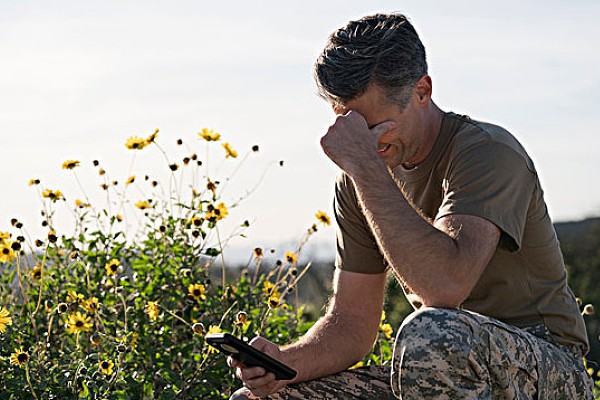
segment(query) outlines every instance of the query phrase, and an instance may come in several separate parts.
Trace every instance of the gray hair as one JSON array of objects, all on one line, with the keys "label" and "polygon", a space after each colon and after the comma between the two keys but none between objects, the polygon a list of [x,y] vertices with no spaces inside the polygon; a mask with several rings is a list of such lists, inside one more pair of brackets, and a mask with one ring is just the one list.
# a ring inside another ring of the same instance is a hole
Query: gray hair
[{"label": "gray hair", "polygon": [[375,84],[383,89],[388,100],[403,109],[407,106],[413,87],[421,77],[427,74],[427,65],[424,47],[416,31],[403,14],[377,14],[351,22],[331,34],[325,47],[315,64],[315,79],[318,87],[319,95],[334,105],[343,105],[365,93],[369,86]]}]

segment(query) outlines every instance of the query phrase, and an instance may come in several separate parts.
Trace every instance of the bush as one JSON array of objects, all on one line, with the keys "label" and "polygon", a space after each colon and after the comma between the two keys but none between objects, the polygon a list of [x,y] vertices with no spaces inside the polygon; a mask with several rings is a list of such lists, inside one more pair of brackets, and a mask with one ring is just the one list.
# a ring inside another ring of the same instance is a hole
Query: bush
[{"label": "bush", "polygon": [[[142,178],[130,175],[123,184],[111,180],[98,161],[92,163],[101,180],[101,193],[106,197],[103,206],[90,201],[77,175],[80,165],[78,160],[65,161],[62,169],[71,170],[85,200],[76,199],[70,208],[65,195],[59,190],[47,188],[38,178],[28,183],[38,191],[42,204],[43,225],[47,231],[45,238],[30,240],[22,221],[12,219],[12,233],[0,232],[0,345],[0,397],[8,399],[110,398],[121,399],[226,398],[239,385],[224,357],[203,341],[206,333],[226,331],[242,337],[261,335],[277,343],[288,343],[303,334],[313,323],[303,319],[294,289],[310,265],[299,265],[298,256],[307,240],[318,230],[318,223],[329,225],[329,217],[321,212],[298,245],[272,266],[268,261],[273,251],[256,248],[239,276],[233,280],[222,255],[230,238],[244,235],[248,222],[235,223],[233,231],[224,238],[222,228],[236,202],[226,204],[223,199],[223,186],[190,148],[180,165],[171,161],[158,142],[157,130],[147,138],[130,137],[125,144],[133,153],[132,170],[137,153],[147,147],[155,147],[165,160],[168,183],[146,176]],[[221,142],[219,133],[204,128],[197,142],[211,150],[223,151],[227,162],[236,163],[234,175],[247,157],[240,157],[230,144]],[[56,225],[56,213],[61,207],[69,209],[74,221],[72,234]],[[259,147],[255,146],[247,154],[257,153]]]}]

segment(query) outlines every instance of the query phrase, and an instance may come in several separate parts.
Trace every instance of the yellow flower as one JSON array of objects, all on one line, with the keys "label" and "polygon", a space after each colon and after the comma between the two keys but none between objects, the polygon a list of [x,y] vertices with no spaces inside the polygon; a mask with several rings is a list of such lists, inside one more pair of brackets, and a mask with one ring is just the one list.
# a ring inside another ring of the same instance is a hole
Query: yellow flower
[{"label": "yellow flower", "polygon": [[226,152],[225,158],[230,158],[228,157],[237,158],[238,154],[237,151],[234,150],[228,142],[224,143],[222,145]]},{"label": "yellow flower", "polygon": [[[210,325],[208,330],[207,334],[211,334],[222,333],[222,331],[220,327],[215,325]],[[216,353],[218,350],[215,348],[209,345],[209,354]]]},{"label": "yellow flower", "polygon": [[113,373],[114,363],[113,361],[109,360],[103,360],[98,362],[100,372],[101,372],[106,375],[110,375]]},{"label": "yellow flower", "polygon": [[155,320],[157,319],[159,314],[159,310],[158,303],[153,301],[149,301],[146,306],[146,312],[151,320]]},{"label": "yellow flower", "polygon": [[16,365],[20,367],[24,367],[28,362],[29,360],[29,354],[21,348],[13,353],[10,357],[10,361],[11,365]]},{"label": "yellow flower", "polygon": [[35,266],[30,272],[34,281],[41,279],[42,275],[42,267],[40,266]]},{"label": "yellow flower", "polygon": [[349,368],[350,370],[353,369],[359,368],[364,366],[364,362],[362,361],[360,361],[358,362]]},{"label": "yellow flower", "polygon": [[276,285],[275,285],[269,281],[264,281],[262,290],[263,292],[266,296],[270,296],[272,294],[270,293],[276,292],[278,291]]},{"label": "yellow flower", "polygon": [[65,198],[63,194],[60,190],[55,190],[47,189],[42,192],[42,197],[47,198],[54,202]]},{"label": "yellow flower", "polygon": [[262,248],[258,247],[256,247],[253,251],[254,256],[257,258],[262,258],[263,256],[263,252]]},{"label": "yellow flower", "polygon": [[269,296],[268,301],[269,308],[276,308],[279,306],[280,302],[280,293],[277,291],[275,291]]},{"label": "yellow flower", "polygon": [[121,222],[123,220],[123,216],[121,214],[117,214],[115,217],[117,221]]},{"label": "yellow flower", "polygon": [[76,207],[81,208],[87,208],[91,207],[91,204],[85,202],[79,199],[76,199],[75,202]]},{"label": "yellow flower", "polygon": [[159,130],[160,129],[156,128],[153,134],[152,134],[146,138],[146,143],[149,144],[154,142],[158,135]]},{"label": "yellow flower", "polygon": [[10,317],[10,313],[4,307],[0,306],[0,332],[4,334],[6,330],[6,326],[11,325],[12,325],[12,318]]},{"label": "yellow flower", "polygon": [[390,339],[393,333],[393,330],[390,324],[386,323],[385,324],[381,324],[380,327],[379,326],[381,332],[385,335],[387,339]]},{"label": "yellow flower", "polygon": [[191,284],[188,288],[189,296],[192,296],[194,299],[199,300],[204,300],[206,299],[205,292],[205,286],[201,284]]},{"label": "yellow flower", "polygon": [[138,208],[142,210],[150,208],[153,208],[151,204],[147,201],[139,201],[134,205]]},{"label": "yellow flower", "polygon": [[12,243],[6,242],[0,244],[0,263],[4,263],[9,262],[16,256],[14,252],[11,247],[10,248],[11,244]]},{"label": "yellow flower", "polygon": [[40,180],[38,179],[30,179],[28,183],[28,186],[36,185],[40,183]]},{"label": "yellow flower", "polygon": [[146,139],[143,139],[136,136],[131,136],[133,137],[128,138],[125,144],[126,148],[132,150],[140,150],[147,146],[149,144]]},{"label": "yellow flower", "polygon": [[135,349],[136,348],[139,337],[139,335],[137,332],[133,332],[135,333],[132,333],[130,342],[130,346]]},{"label": "yellow flower", "polygon": [[219,141],[220,139],[220,134],[216,132],[215,133],[212,129],[204,128],[203,128],[201,132],[197,134],[203,139],[210,142],[211,141]]},{"label": "yellow flower", "polygon": [[204,331],[204,326],[202,323],[198,322],[197,322],[193,324],[192,329],[195,335],[196,334],[202,334]]},{"label": "yellow flower", "polygon": [[322,223],[327,226],[331,225],[331,221],[329,216],[324,212],[320,210],[315,214],[315,217]]},{"label": "yellow flower", "polygon": [[196,227],[200,227],[202,224],[204,220],[204,219],[200,217],[194,216],[193,218],[192,216],[191,222],[190,220],[192,226]]},{"label": "yellow flower", "polygon": [[131,176],[126,180],[125,184],[128,185],[132,184],[135,180],[136,177],[133,175]]},{"label": "yellow flower", "polygon": [[228,215],[228,210],[226,206],[223,202],[220,202],[215,208],[213,205],[209,205],[208,210],[205,215],[203,219],[209,220],[213,219],[214,221],[218,221],[224,218]]},{"label": "yellow flower", "polygon": [[248,315],[245,311],[241,311],[237,313],[236,318],[234,322],[237,326],[241,327],[242,331],[245,332],[248,328],[250,324],[250,321],[248,321]]},{"label": "yellow flower", "polygon": [[120,263],[118,260],[114,259],[112,259],[105,265],[106,273],[109,275],[115,275],[117,272],[120,265]]},{"label": "yellow flower", "polygon": [[79,294],[75,291],[73,290],[68,290],[67,293],[67,302],[70,303],[77,302],[75,303],[82,304],[85,300],[85,298],[83,294]]},{"label": "yellow flower", "polygon": [[83,302],[82,307],[86,312],[91,313],[96,312],[94,311],[98,310],[99,304],[99,299],[95,297],[93,297]]},{"label": "yellow flower", "polygon": [[288,263],[293,264],[297,262],[298,260],[298,258],[297,254],[289,251],[287,251],[285,255],[286,259]]},{"label": "yellow flower", "polygon": [[89,332],[92,328],[91,318],[88,316],[79,312],[69,315],[67,322],[67,332],[73,334],[73,333],[78,334],[82,332]]},{"label": "yellow flower", "polygon": [[70,170],[75,168],[79,166],[80,162],[81,161],[75,160],[66,160],[62,165],[62,169],[68,169]]}]

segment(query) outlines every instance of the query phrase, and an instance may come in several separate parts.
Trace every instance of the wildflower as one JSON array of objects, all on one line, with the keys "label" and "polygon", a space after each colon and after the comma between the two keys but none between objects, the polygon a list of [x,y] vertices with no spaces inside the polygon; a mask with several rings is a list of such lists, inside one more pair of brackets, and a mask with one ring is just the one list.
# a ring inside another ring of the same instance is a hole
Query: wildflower
[{"label": "wildflower", "polygon": [[191,284],[188,288],[189,295],[193,297],[194,299],[199,300],[204,300],[206,299],[205,292],[205,286],[201,284]]},{"label": "wildflower", "polygon": [[263,256],[263,252],[262,248],[258,247],[256,247],[253,251],[254,256],[257,258],[262,258]]},{"label": "wildflower", "polygon": [[179,167],[178,164],[174,163],[169,165],[170,170],[174,172],[175,171],[177,171]]},{"label": "wildflower", "polygon": [[91,207],[91,204],[85,202],[79,199],[76,199],[75,202],[76,207],[81,208],[87,208]]},{"label": "wildflower", "polygon": [[90,341],[92,345],[97,346],[101,343],[101,336],[96,332],[90,336]]},{"label": "wildflower", "polygon": [[327,226],[331,225],[331,221],[329,216],[324,212],[320,210],[315,214],[315,217],[322,223]]},{"label": "wildflower", "polygon": [[153,208],[151,204],[147,201],[139,201],[134,205],[138,208],[142,210],[146,209]]},{"label": "wildflower", "polygon": [[69,307],[68,306],[66,303],[59,303],[56,310],[58,313],[63,314],[67,312]]},{"label": "wildflower", "polygon": [[132,150],[140,150],[144,148],[149,144],[146,139],[143,139],[136,136],[131,136],[133,137],[128,138],[125,144],[126,148]]},{"label": "wildflower", "polygon": [[194,323],[192,327],[194,333],[197,334],[202,334],[204,331],[204,326],[202,323],[196,322],[198,323]]},{"label": "wildflower", "polygon": [[0,306],[0,332],[4,334],[6,330],[6,326],[11,325],[12,325],[12,318],[10,317],[10,313],[4,307]]},{"label": "wildflower", "polygon": [[587,304],[584,308],[583,312],[581,313],[584,315],[593,315],[595,314],[595,310],[593,305],[591,304]]},{"label": "wildflower", "polygon": [[386,323],[385,324],[381,324],[379,328],[381,332],[385,335],[387,339],[390,339],[393,333],[393,330],[390,324]]},{"label": "wildflower", "polygon": [[54,230],[50,230],[47,235],[48,239],[51,243],[56,243],[58,239],[58,238],[55,231]]},{"label": "wildflower", "polygon": [[99,307],[99,299],[96,297],[91,297],[90,299],[86,300],[82,303],[82,307],[86,312],[91,313],[95,312]]},{"label": "wildflower", "polygon": [[215,133],[212,129],[204,128],[203,128],[201,132],[197,134],[201,137],[201,138],[209,142],[212,141],[219,141],[220,139],[220,134],[216,132]]},{"label": "wildflower", "polygon": [[40,181],[39,179],[30,179],[28,183],[28,186],[37,185],[41,182]]},{"label": "wildflower", "polygon": [[133,175],[131,176],[126,180],[125,185],[127,186],[133,183],[134,182],[136,177]]},{"label": "wildflower", "polygon": [[285,256],[288,263],[293,264],[297,262],[298,261],[298,257],[297,254],[289,251],[287,252],[286,252]]},{"label": "wildflower", "polygon": [[131,336],[130,346],[133,348],[135,348],[137,346],[137,342],[139,338],[139,334],[137,332],[133,332]]},{"label": "wildflower", "polygon": [[99,369],[103,374],[108,375],[112,375],[114,366],[114,362],[110,360],[101,360],[103,361],[99,361]]},{"label": "wildflower", "polygon": [[146,312],[151,320],[155,320],[158,318],[159,312],[158,303],[153,301],[149,301],[146,306]]},{"label": "wildflower", "polygon": [[105,265],[106,273],[109,275],[115,275],[117,272],[120,265],[120,263],[118,260],[114,259],[112,259]]},{"label": "wildflower", "polygon": [[259,150],[259,146],[257,145],[253,145],[252,147],[252,151],[254,152],[258,152]]},{"label": "wildflower", "polygon": [[233,158],[237,158],[238,154],[237,151],[234,150],[228,142],[226,142],[222,144],[222,146],[226,152],[225,158],[229,158],[229,157]]},{"label": "wildflower", "polygon": [[[208,330],[207,334],[211,334],[222,333],[220,326],[212,325],[210,325]],[[218,351],[217,349],[209,345],[209,352],[210,354],[215,353]]]},{"label": "wildflower", "polygon": [[153,143],[156,139],[158,135],[159,130],[160,129],[156,128],[153,134],[152,134],[146,138],[146,143],[149,144]]},{"label": "wildflower", "polygon": [[40,266],[35,266],[30,272],[34,281],[41,279],[42,275],[42,267]]},{"label": "wildflower", "polygon": [[78,258],[79,256],[79,252],[76,250],[72,252],[69,255],[69,259],[74,260]]},{"label": "wildflower", "polygon": [[104,169],[100,168],[98,171],[98,173],[100,176],[105,175],[106,171]]},{"label": "wildflower", "polygon": [[73,333],[78,334],[82,332],[89,332],[92,328],[91,318],[85,314],[78,312],[77,313],[69,315],[67,322],[67,333]]},{"label": "wildflower", "polygon": [[121,222],[123,220],[123,216],[121,214],[117,214],[115,217],[117,221]]},{"label": "wildflower", "polygon": [[279,306],[280,302],[280,293],[277,291],[275,291],[269,296],[268,301],[269,308],[276,308]]},{"label": "wildflower", "polygon": [[191,219],[191,224],[196,227],[200,227],[205,219],[196,216]]},{"label": "wildflower", "polygon": [[11,365],[15,365],[21,367],[23,367],[28,363],[29,359],[29,354],[21,348],[14,352],[10,357],[10,361]]},{"label": "wildflower", "polygon": [[207,187],[208,191],[209,190],[214,194],[212,195],[216,194],[217,184],[217,182],[213,182],[209,180],[206,187]]},{"label": "wildflower", "polygon": [[250,324],[248,320],[248,315],[245,311],[241,311],[237,313],[234,323],[238,326],[241,327],[243,331],[247,330]]},{"label": "wildflower", "polygon": [[70,170],[75,168],[79,166],[80,165],[80,161],[76,160],[66,160],[62,165],[62,169],[68,169]]},{"label": "wildflower", "polygon": [[364,366],[364,362],[362,361],[360,361],[353,365],[354,366],[349,367],[350,370],[362,367]]},{"label": "wildflower", "polygon": [[76,291],[72,290],[68,290],[67,293],[67,302],[72,303],[82,304],[85,300],[85,298],[83,294],[78,294]]},{"label": "wildflower", "polygon": [[42,197],[47,198],[54,202],[65,198],[63,194],[60,190],[55,190],[47,189],[42,192]]},{"label": "wildflower", "polygon": [[262,289],[263,293],[267,296],[269,296],[273,293],[277,293],[278,291],[277,286],[270,282],[270,281],[266,281],[263,283],[263,287]]},{"label": "wildflower", "polygon": [[221,202],[215,207],[209,204],[208,210],[204,217],[207,221],[208,220],[214,219],[214,221],[218,221],[224,218],[228,215],[228,210],[226,206],[223,202]]},{"label": "wildflower", "polygon": [[5,242],[6,243],[0,243],[0,263],[4,263],[9,262],[14,258],[16,257],[16,256],[14,252],[10,246],[10,244]]}]

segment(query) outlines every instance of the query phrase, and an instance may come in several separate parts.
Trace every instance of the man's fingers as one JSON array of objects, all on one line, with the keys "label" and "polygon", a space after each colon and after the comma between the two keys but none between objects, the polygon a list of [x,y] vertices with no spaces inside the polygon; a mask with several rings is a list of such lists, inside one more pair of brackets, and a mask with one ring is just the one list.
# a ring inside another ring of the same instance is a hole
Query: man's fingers
[{"label": "man's fingers", "polygon": [[371,128],[371,132],[375,137],[378,141],[379,140],[381,136],[388,132],[393,130],[396,129],[397,125],[394,121],[385,121]]}]

